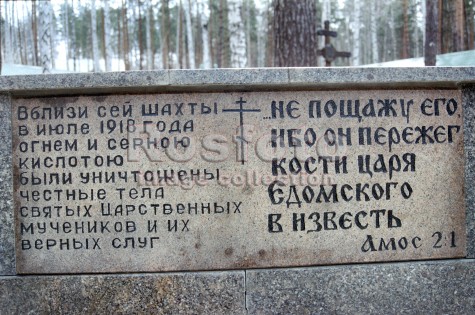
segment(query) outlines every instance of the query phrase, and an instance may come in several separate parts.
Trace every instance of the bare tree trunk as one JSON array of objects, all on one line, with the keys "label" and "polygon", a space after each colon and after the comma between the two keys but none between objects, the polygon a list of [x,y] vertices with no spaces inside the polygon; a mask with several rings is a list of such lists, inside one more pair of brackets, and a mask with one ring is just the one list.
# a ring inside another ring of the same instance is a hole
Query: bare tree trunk
[{"label": "bare tree trunk", "polygon": [[465,33],[464,31],[465,45],[466,49],[471,50],[475,49],[474,40],[475,36],[474,31],[474,10],[475,8],[472,3],[471,0],[465,0]]},{"label": "bare tree trunk", "polygon": [[16,41],[14,29],[14,23],[15,25],[14,19],[15,15],[14,14],[14,9],[15,5],[14,3],[9,1],[8,4],[10,5],[9,10],[11,11],[5,10],[5,11],[8,16],[6,16],[6,19],[8,27],[8,36],[11,49],[10,55],[9,57],[13,63],[17,63],[17,49],[15,49],[17,46],[15,42]]},{"label": "bare tree trunk", "polygon": [[194,37],[195,65],[198,68],[202,68],[203,56],[202,30],[202,15],[200,11],[201,11],[201,2],[195,2],[192,12],[196,14],[193,20]]},{"label": "bare tree trunk", "polygon": [[257,28],[258,30],[262,30],[262,32],[257,31],[257,51],[261,53],[257,53],[257,67],[264,67],[265,63],[265,54],[261,52],[265,52],[265,46],[262,33],[266,34],[265,30],[267,22],[267,15],[264,10],[264,12],[259,12],[257,15]]},{"label": "bare tree trunk", "polygon": [[182,15],[181,8],[182,4],[181,0],[179,0],[177,4],[177,16],[176,31],[177,29],[176,38],[176,53],[177,61],[176,68],[181,69],[182,67],[182,59],[181,54],[182,44],[181,46],[182,40],[181,35],[182,31],[181,27],[182,23],[182,18],[181,20]]},{"label": "bare tree trunk", "polygon": [[403,22],[402,51],[401,55],[402,59],[406,59],[409,58],[409,52],[408,54],[409,44],[409,33],[408,22],[409,24],[408,17],[408,0],[403,0]]},{"label": "bare tree trunk", "polygon": [[70,48],[69,42],[70,44],[69,27],[69,2],[70,1],[66,0],[64,5],[65,9],[64,26],[64,38],[66,45],[66,69],[69,71]]},{"label": "bare tree trunk", "polygon": [[55,65],[56,60],[55,56],[56,52],[55,50],[56,46],[56,37],[54,23],[54,14],[52,4],[51,6],[51,2],[49,6],[51,19],[50,28],[50,53],[51,67],[53,70],[56,66]]},{"label": "bare tree trunk", "polygon": [[209,38],[210,58],[211,67],[213,67],[214,68],[217,63],[214,46],[215,40],[214,33],[215,29],[214,20],[215,13],[213,9],[212,2],[212,0],[208,0],[207,4],[208,4],[209,11],[208,30]]},{"label": "bare tree trunk", "polygon": [[181,0],[180,0],[177,5],[177,23],[176,30],[177,28],[176,41],[176,49],[177,63],[176,68],[181,69],[182,69],[186,62],[183,62],[183,48],[182,41],[183,43],[182,32],[182,4]]},{"label": "bare tree trunk", "polygon": [[[23,45],[22,40],[23,37],[22,32],[22,24],[18,23],[20,22],[19,11],[21,11],[17,9],[16,12],[17,28],[17,33],[20,58],[20,63],[22,64],[26,64],[26,54],[25,49],[26,51],[26,46]],[[23,2],[22,2],[17,5],[23,5]],[[23,7],[21,10],[23,11]]]},{"label": "bare tree trunk", "polygon": [[[109,2],[105,0],[104,5],[104,24],[103,22],[104,30],[104,41],[103,45],[105,46],[105,63],[106,71],[111,71],[112,67],[112,63],[113,49],[111,39],[111,24],[110,15]],[[120,46],[120,42],[119,40],[119,45],[117,46]],[[118,29],[120,30],[120,26]]]},{"label": "bare tree trunk", "polygon": [[128,28],[127,6],[127,4],[123,0],[122,3],[122,17],[123,31],[122,35],[123,39],[123,43],[124,63],[125,69],[126,71],[130,70],[129,49]]},{"label": "bare tree trunk", "polygon": [[185,15],[186,23],[187,35],[188,61],[189,67],[190,69],[194,69],[196,68],[195,63],[195,50],[193,36],[192,28],[191,13],[191,5],[190,0],[185,0]]},{"label": "bare tree trunk", "polygon": [[453,52],[463,50],[463,41],[464,23],[463,19],[464,15],[463,10],[463,0],[440,0],[441,5],[439,8],[439,17],[440,41],[439,43],[441,47],[440,52],[445,53]]},{"label": "bare tree trunk", "polygon": [[[424,17],[424,21],[425,21],[426,15],[426,0],[422,1],[421,2],[421,8],[422,16]],[[426,34],[425,29],[425,25],[424,23],[424,28],[422,34],[422,52],[424,52],[424,47],[426,40],[425,38]],[[424,53],[421,54],[424,55]]]},{"label": "bare tree trunk", "polygon": [[[419,57],[419,27],[417,21],[417,19],[414,28],[414,33],[413,31],[414,36],[414,40],[413,38],[415,51],[413,55],[415,57]],[[415,12],[416,16],[418,15],[419,11],[419,2],[417,1],[416,0],[414,4],[413,4],[415,7]]]},{"label": "bare tree trunk", "polygon": [[426,0],[426,14],[425,37],[425,43],[424,58],[426,66],[436,66],[436,57],[438,49],[438,32],[439,28],[438,21],[439,21],[438,4],[431,0]]},{"label": "bare tree trunk", "polygon": [[[161,27],[161,20],[157,18],[158,19],[151,19],[154,21],[155,29],[158,38],[158,42],[160,45],[160,50],[163,43]],[[163,57],[162,52],[159,52],[158,54],[158,58],[157,65],[158,63],[158,68],[162,68],[163,66]],[[154,69],[155,67],[155,60],[154,62]]]},{"label": "bare tree trunk", "polygon": [[246,42],[244,26],[242,21],[241,14],[241,1],[237,0],[227,0],[228,8],[228,22],[230,41],[231,63],[231,67],[241,68],[247,66],[246,49]]},{"label": "bare tree trunk", "polygon": [[299,66],[316,66],[318,57],[317,53],[316,16],[315,2],[311,0],[297,1],[299,0],[276,0],[274,3],[274,20],[273,24],[274,34],[274,62],[276,67]]},{"label": "bare tree trunk", "polygon": [[[5,50],[4,48],[5,54],[5,63],[8,64],[13,62],[13,55],[12,57],[13,49],[13,45],[10,31],[11,25],[9,15],[9,2],[6,1],[2,3],[6,6],[4,7],[5,15],[5,20],[3,24],[4,26],[5,34],[4,32],[5,40]],[[0,5],[2,5],[1,1]]]},{"label": "bare tree trunk", "polygon": [[246,3],[245,9],[246,15],[245,13],[246,27],[246,49],[247,55],[246,57],[248,66],[252,66],[252,62],[251,45],[251,18],[250,7],[251,1],[249,0],[245,0],[245,5]]},{"label": "bare tree trunk", "polygon": [[151,25],[151,9],[152,11],[150,0],[146,0],[145,12],[146,34],[146,43],[147,47],[146,52],[147,66],[147,70],[152,70],[153,68],[153,63],[152,46]]},{"label": "bare tree trunk", "polygon": [[120,70],[120,60],[123,55],[122,50],[123,52],[122,28],[123,29],[121,18],[122,17],[118,17],[117,22],[118,33],[117,48],[118,70]]},{"label": "bare tree trunk", "polygon": [[391,60],[395,60],[398,59],[398,55],[396,53],[397,49],[395,48],[397,47],[396,43],[395,18],[394,10],[393,6],[390,6],[390,15],[389,19],[390,23],[389,24],[391,36],[391,54],[392,52]]},{"label": "bare tree trunk", "polygon": [[[71,32],[72,34],[71,49],[73,53],[73,71],[76,72],[77,70],[78,49],[76,42],[77,38],[76,37],[76,30],[75,25],[73,20],[73,22]],[[71,8],[74,13],[74,0],[71,0]]]},{"label": "bare tree trunk", "polygon": [[370,17],[371,21],[371,36],[372,58],[372,63],[378,63],[379,61],[379,52],[378,47],[377,30],[378,32],[377,23],[377,18],[378,14],[377,1],[373,1],[371,5],[370,11],[371,11]]},{"label": "bare tree trunk", "polygon": [[51,72],[51,27],[52,19],[51,15],[52,11],[50,7],[51,3],[48,1],[42,1],[39,6],[41,19],[40,19],[40,39],[39,43],[40,47],[40,57],[42,68],[42,73],[46,74]]},{"label": "bare tree trunk", "polygon": [[[2,53],[3,52],[2,45],[2,28],[0,23],[0,76],[2,72],[2,60],[3,62]],[[2,7],[0,3],[0,18],[2,15]]]},{"label": "bare tree trunk", "polygon": [[[331,9],[330,0],[322,0],[322,7],[321,11],[322,11],[320,24],[320,28],[324,29],[324,23],[326,20],[330,20],[331,14]],[[323,56],[319,56],[317,60],[317,65],[320,64],[325,64],[325,60]],[[317,47],[319,47],[319,39],[317,36]]]},{"label": "bare tree trunk", "polygon": [[143,22],[141,6],[141,2],[137,0],[138,12],[138,37],[139,57],[139,70],[143,70],[144,49],[143,40]]},{"label": "bare tree trunk", "polygon": [[169,61],[169,15],[168,0],[162,0],[161,10],[162,14],[162,23],[161,27],[162,33],[162,53],[163,67],[164,69],[168,69],[170,68]]},{"label": "bare tree trunk", "polygon": [[217,63],[219,68],[224,67],[224,11],[224,0],[220,0],[219,2],[218,15],[218,23],[219,27],[217,51]]},{"label": "bare tree trunk", "polygon": [[90,5],[91,3],[91,30],[92,36],[91,36],[93,52],[93,66],[94,72],[100,72],[99,57],[98,41],[97,34],[97,26],[96,15],[95,0],[91,0]]},{"label": "bare tree trunk", "polygon": [[462,51],[466,49],[466,48],[464,44],[464,32],[465,28],[464,26],[465,22],[464,5],[464,0],[454,0],[455,10],[455,18],[454,41],[455,51]]},{"label": "bare tree trunk", "polygon": [[34,54],[34,65],[38,65],[38,32],[37,15],[36,10],[37,6],[36,4],[36,0],[32,0],[32,30],[33,34]]},{"label": "bare tree trunk", "polygon": [[360,5],[359,1],[355,0],[353,2],[354,6],[353,11],[354,9],[354,21],[353,44],[353,50],[352,54],[353,58],[353,66],[358,66],[360,63]]},{"label": "bare tree trunk", "polygon": [[203,60],[202,64],[204,69],[208,69],[211,68],[211,59],[209,45],[209,37],[208,28],[210,17],[210,12],[208,4],[206,1],[203,1],[201,5],[202,5],[201,23],[203,52]]},{"label": "bare tree trunk", "polygon": [[268,1],[266,4],[267,27],[266,49],[266,57],[265,64],[266,62],[266,67],[273,67],[274,65],[274,26],[273,28],[274,20],[274,14],[272,9],[271,11],[271,6]]},{"label": "bare tree trunk", "polygon": [[438,24],[438,30],[437,35],[438,33],[437,48],[437,53],[440,54],[444,53],[444,44],[445,42],[443,38],[443,22],[442,18],[444,10],[444,0],[437,0],[438,4],[438,11],[437,9],[438,15],[437,14],[438,19],[437,26]]}]

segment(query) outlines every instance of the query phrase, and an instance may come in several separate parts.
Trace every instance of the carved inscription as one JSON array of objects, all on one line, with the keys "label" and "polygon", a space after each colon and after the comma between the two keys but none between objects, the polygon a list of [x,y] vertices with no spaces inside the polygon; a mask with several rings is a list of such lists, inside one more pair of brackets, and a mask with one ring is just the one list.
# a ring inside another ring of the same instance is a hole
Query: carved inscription
[{"label": "carved inscription", "polygon": [[462,106],[460,92],[448,90],[315,91],[125,95],[14,99],[13,120],[13,137],[17,268],[19,273],[61,273],[202,270],[271,267],[462,257],[465,253]]}]

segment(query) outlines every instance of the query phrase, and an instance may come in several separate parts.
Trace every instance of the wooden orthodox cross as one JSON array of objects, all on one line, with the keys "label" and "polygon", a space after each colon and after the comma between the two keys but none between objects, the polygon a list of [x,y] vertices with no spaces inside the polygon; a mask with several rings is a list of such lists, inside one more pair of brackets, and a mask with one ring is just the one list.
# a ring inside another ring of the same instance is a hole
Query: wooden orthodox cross
[{"label": "wooden orthodox cross", "polygon": [[316,35],[325,36],[325,46],[320,50],[318,50],[318,55],[324,57],[326,63],[325,64],[326,67],[330,67],[333,60],[339,57],[343,57],[348,58],[352,56],[350,52],[338,52],[330,42],[330,37],[337,37],[337,32],[334,31],[330,31],[330,23],[328,20],[324,22],[324,30],[318,30]]}]

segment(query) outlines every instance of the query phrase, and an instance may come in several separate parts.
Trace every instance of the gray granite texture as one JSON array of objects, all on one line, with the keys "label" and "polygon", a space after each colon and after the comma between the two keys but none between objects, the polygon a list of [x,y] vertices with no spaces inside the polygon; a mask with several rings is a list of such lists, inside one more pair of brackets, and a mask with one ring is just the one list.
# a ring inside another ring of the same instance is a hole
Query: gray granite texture
[{"label": "gray granite texture", "polygon": [[257,270],[247,271],[247,306],[248,314],[473,314],[475,309],[475,260],[460,260],[458,261],[438,261],[432,262],[362,265],[292,269]]},{"label": "gray granite texture", "polygon": [[475,258],[475,88],[475,68],[418,68],[410,69],[366,68],[352,69],[285,68],[271,69],[171,70],[140,72],[131,72],[14,76],[0,76],[0,276],[0,314],[251,314],[475,314],[475,260],[467,259],[440,261],[374,264],[282,269],[270,269],[224,272],[190,272],[182,273],[110,275],[6,276],[15,274],[12,191],[10,97],[85,94],[135,93],[188,91],[192,92],[245,90],[250,91],[266,90],[400,88],[455,88],[463,86],[465,145],[465,176],[467,211],[467,258]]},{"label": "gray granite texture", "polygon": [[15,261],[14,238],[14,227],[12,189],[13,189],[12,174],[12,161],[11,150],[12,144],[11,109],[10,96],[0,94],[0,223],[0,275],[10,275],[15,274]]},{"label": "gray granite texture", "polygon": [[462,89],[462,99],[464,106],[464,138],[465,160],[465,181],[467,233],[467,258],[475,258],[475,86],[467,86]]},{"label": "gray granite texture", "polygon": [[427,67],[425,68],[273,68],[239,69],[182,70],[133,71],[127,72],[54,74],[46,75],[0,76],[0,92],[8,92],[14,95],[28,96],[86,94],[129,93],[165,92],[184,91],[194,92],[211,91],[286,90],[304,89],[369,88],[432,88],[455,88],[461,84],[475,83],[475,67]]},{"label": "gray granite texture", "polygon": [[95,276],[46,276],[6,277],[0,278],[0,314],[139,314],[245,314],[244,272],[219,272],[213,273],[154,274]]},{"label": "gray granite texture", "polygon": [[463,260],[357,265],[284,269],[251,270],[245,271],[166,274],[55,276],[44,276],[0,277],[0,314],[7,314],[472,314],[475,307],[475,260]]},{"label": "gray granite texture", "polygon": [[289,82],[291,85],[310,86],[318,85],[326,88],[378,87],[376,86],[396,88],[397,87],[413,88],[428,87],[455,87],[460,83],[470,83],[475,81],[475,67],[431,67],[409,68],[369,68],[289,68]]}]

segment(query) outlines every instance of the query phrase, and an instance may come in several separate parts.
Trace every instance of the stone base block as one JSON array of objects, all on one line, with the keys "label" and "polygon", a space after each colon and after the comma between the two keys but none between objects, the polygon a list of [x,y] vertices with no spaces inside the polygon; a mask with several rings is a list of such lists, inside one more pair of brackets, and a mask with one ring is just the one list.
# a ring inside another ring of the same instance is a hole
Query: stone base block
[{"label": "stone base block", "polygon": [[205,272],[203,273],[157,274],[77,276],[44,276],[0,277],[0,314],[178,314],[245,314],[244,272]]},{"label": "stone base block", "polygon": [[262,270],[247,271],[247,307],[249,314],[475,314],[475,260],[456,260],[454,261],[416,262],[406,263],[362,265],[309,268]]}]

